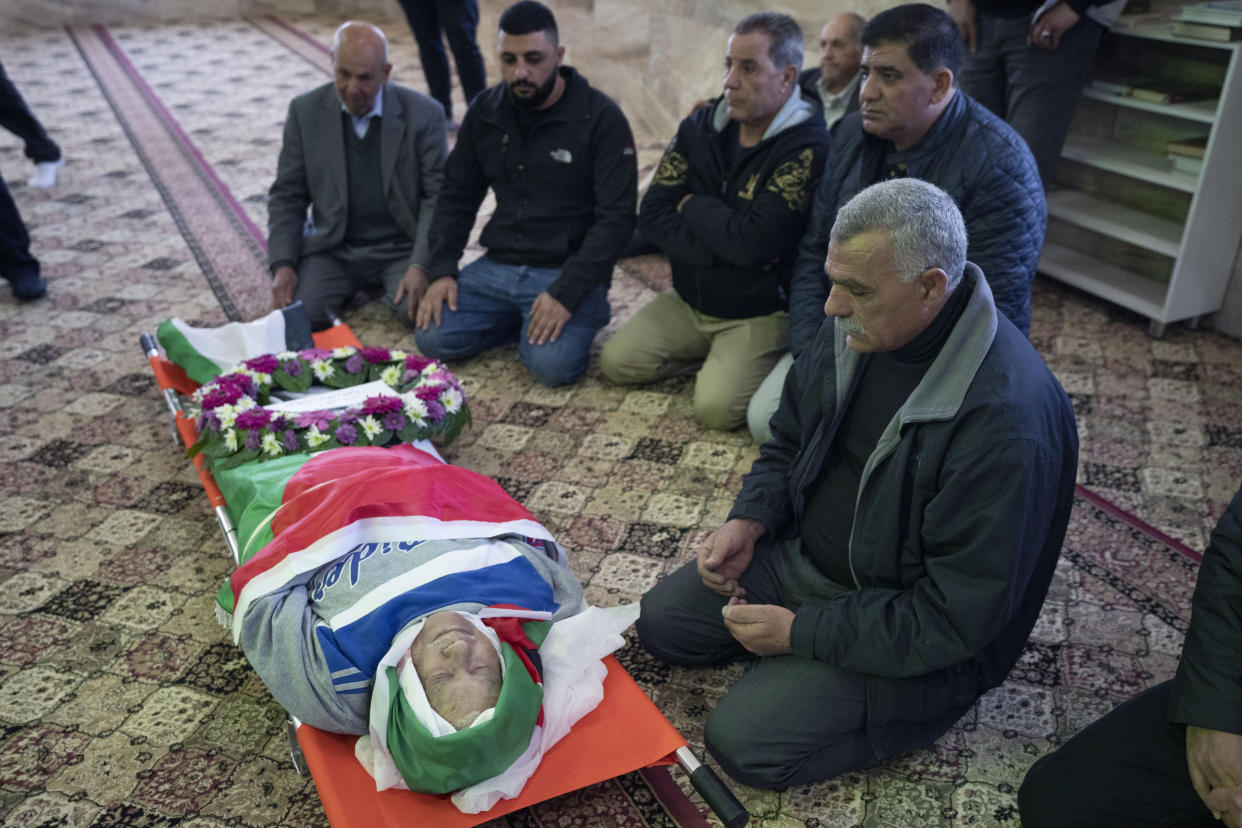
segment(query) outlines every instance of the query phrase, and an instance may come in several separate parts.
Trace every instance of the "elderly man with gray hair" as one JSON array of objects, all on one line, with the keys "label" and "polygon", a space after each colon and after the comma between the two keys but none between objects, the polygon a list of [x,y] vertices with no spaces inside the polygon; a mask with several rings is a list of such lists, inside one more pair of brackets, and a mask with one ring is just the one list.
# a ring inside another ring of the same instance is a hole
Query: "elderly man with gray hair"
[{"label": "elderly man with gray hair", "polygon": [[966,260],[966,227],[952,197],[926,181],[900,178],[865,188],[837,212],[824,267],[831,288],[818,333],[791,369],[768,441],[745,479],[726,523],[703,542],[691,560],[645,595],[638,629],[641,641],[654,655],[681,665],[752,659],[747,670],[718,703],[706,723],[705,744],[730,774],[749,785],[777,789],[823,780],[933,742],[1010,671],[1037,617],[1058,558],[1072,503],[1077,453],[1076,421],[1068,397],[1024,336],[997,310],[983,272]]},{"label": "elderly man with gray hair", "polygon": [[732,429],[743,423],[749,399],[787,347],[789,323],[787,308],[790,273],[818,179],[824,167],[828,138],[819,105],[804,98],[797,81],[803,57],[803,33],[791,16],[774,12],[758,12],[740,20],[727,44],[722,96],[693,111],[682,123],[662,159],[640,208],[638,231],[670,257],[674,290],[659,296],[643,308],[603,346],[600,366],[609,380],[621,384],[644,383],[697,369],[694,411],[709,428]]}]

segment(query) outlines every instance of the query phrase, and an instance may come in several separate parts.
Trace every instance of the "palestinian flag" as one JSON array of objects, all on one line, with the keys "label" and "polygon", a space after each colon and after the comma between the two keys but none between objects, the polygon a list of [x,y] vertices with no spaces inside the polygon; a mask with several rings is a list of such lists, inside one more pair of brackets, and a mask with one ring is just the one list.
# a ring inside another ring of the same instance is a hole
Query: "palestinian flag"
[{"label": "palestinian flag", "polygon": [[[381,553],[380,544],[406,542],[411,536],[423,540],[496,537],[513,533],[547,549],[555,561],[566,562],[550,533],[492,479],[443,462],[436,455],[404,443],[390,448],[340,448],[316,454],[296,454],[263,463],[250,463],[214,474],[237,527],[241,565],[219,597],[222,608],[234,614],[234,622],[243,613],[246,594],[260,595],[341,557],[341,550],[354,548],[358,543],[374,544]],[[538,586],[526,578],[513,582],[527,585],[483,603],[509,603],[536,609]],[[521,567],[510,555],[480,551],[475,565]],[[546,583],[532,572],[531,576],[546,588]]]},{"label": "palestinian flag", "polygon": [[314,346],[309,319],[300,301],[249,323],[235,322],[212,328],[193,327],[176,317],[158,325],[156,336],[168,359],[182,368],[191,379],[202,384],[242,361],[257,355],[306,349]]}]

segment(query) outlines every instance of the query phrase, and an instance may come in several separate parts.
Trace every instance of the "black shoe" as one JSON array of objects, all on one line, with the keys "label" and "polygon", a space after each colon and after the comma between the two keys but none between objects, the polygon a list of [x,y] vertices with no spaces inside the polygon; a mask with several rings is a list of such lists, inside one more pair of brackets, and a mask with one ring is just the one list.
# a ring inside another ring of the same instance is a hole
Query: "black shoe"
[{"label": "black shoe", "polygon": [[33,301],[46,295],[47,288],[45,279],[38,275],[25,275],[10,280],[13,295],[18,299],[24,301]]}]

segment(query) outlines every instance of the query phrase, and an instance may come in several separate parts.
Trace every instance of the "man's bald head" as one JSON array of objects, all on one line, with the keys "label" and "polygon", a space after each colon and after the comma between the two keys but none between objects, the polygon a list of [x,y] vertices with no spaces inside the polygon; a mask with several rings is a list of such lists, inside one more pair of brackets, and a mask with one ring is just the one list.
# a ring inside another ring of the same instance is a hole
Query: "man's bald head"
[{"label": "man's bald head", "polygon": [[861,32],[866,23],[865,19],[852,11],[836,15],[826,23],[820,33],[820,66],[824,85],[831,94],[838,94],[845,88],[858,72],[861,59]]},{"label": "man's bald head", "polygon": [[348,21],[338,28],[333,36],[332,56],[337,92],[341,101],[352,114],[359,117],[366,114],[372,107],[376,96],[387,82],[391,71],[391,65],[387,60],[387,40],[382,31],[372,24],[360,21]]}]

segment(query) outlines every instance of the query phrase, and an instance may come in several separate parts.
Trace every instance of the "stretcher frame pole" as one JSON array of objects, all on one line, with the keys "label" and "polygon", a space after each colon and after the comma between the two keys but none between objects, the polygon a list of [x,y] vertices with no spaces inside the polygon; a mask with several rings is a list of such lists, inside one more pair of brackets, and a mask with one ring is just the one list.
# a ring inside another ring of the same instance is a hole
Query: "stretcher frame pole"
[{"label": "stretcher frame pole", "polygon": [[688,746],[683,746],[676,751],[674,755],[679,765],[688,775],[693,786],[706,803],[727,828],[741,828],[749,822],[749,813],[729,788],[720,778],[711,767],[701,762]]}]

